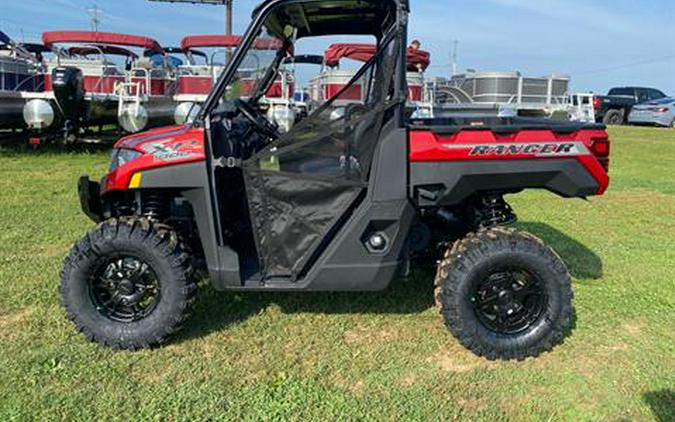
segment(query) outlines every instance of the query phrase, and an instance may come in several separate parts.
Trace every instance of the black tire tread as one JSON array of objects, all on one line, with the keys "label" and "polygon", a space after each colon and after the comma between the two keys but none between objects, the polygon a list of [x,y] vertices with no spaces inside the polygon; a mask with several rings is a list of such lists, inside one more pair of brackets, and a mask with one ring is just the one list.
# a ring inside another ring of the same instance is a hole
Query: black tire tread
[{"label": "black tire tread", "polygon": [[[523,360],[529,357],[536,357],[551,350],[563,340],[565,333],[572,321],[573,310],[571,304],[573,296],[571,285],[571,277],[560,256],[540,239],[527,232],[507,227],[493,227],[473,232],[455,242],[445,253],[439,264],[434,283],[434,294],[437,307],[443,317],[446,326],[462,345],[476,354],[491,360]],[[546,257],[552,267],[565,281],[563,286],[565,298],[561,317],[555,324],[545,340],[534,347],[511,351],[499,351],[486,347],[475,339],[471,328],[459,315],[456,308],[450,303],[450,298],[459,294],[457,290],[460,278],[466,275],[474,257],[489,250],[490,243],[515,248],[523,248]]]},{"label": "black tire tread", "polygon": [[[123,217],[110,219],[100,223],[76,243],[64,259],[61,274],[61,304],[70,319],[78,330],[91,341],[116,350],[138,350],[160,346],[181,329],[184,323],[189,319],[192,307],[196,299],[197,288],[191,256],[184,250],[177,234],[171,227],[142,218],[130,217]],[[169,262],[173,273],[180,282],[184,299],[178,312],[170,318],[170,324],[166,324],[142,339],[121,341],[108,339],[97,335],[79,319],[77,309],[73,309],[66,299],[69,287],[68,279],[84,260],[98,257],[100,253],[96,245],[120,236],[126,236],[128,240],[144,243],[146,247],[155,249]]]}]

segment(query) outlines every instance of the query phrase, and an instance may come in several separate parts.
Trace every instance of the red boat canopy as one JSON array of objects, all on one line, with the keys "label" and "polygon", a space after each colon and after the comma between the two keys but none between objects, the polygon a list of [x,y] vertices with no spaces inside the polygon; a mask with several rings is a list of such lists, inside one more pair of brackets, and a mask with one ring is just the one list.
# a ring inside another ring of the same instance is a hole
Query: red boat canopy
[{"label": "red boat canopy", "polygon": [[[194,48],[217,47],[236,47],[241,43],[242,37],[235,35],[195,35],[185,37],[181,42],[181,48],[184,50],[189,50]],[[282,48],[282,42],[274,38],[257,38],[252,48],[259,50],[272,50]]]},{"label": "red boat canopy", "polygon": [[[338,65],[341,59],[346,58],[362,62],[366,62],[372,58],[377,52],[377,47],[373,44],[333,44],[325,51],[324,58],[327,66],[334,67]],[[408,69],[411,71],[426,70],[430,64],[430,52],[408,48],[407,54]]]},{"label": "red boat canopy", "polygon": [[62,43],[83,43],[124,46],[137,47],[143,48],[154,52],[163,53],[163,49],[157,41],[151,38],[141,36],[113,33],[101,32],[79,31],[56,31],[54,32],[46,32],[42,34],[42,41],[47,47],[51,47],[55,44]]},{"label": "red boat canopy", "polygon": [[125,56],[130,57],[135,59],[138,58],[138,55],[130,50],[121,47],[106,45],[99,45],[95,46],[79,46],[71,47],[67,49],[69,55],[79,55],[83,56],[101,54],[107,54],[112,55]]}]

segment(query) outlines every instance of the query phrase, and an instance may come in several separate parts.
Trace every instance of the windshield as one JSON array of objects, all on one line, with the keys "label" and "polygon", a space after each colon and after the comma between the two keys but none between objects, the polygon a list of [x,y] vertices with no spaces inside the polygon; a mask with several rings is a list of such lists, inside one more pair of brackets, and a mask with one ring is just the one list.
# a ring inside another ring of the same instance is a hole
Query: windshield
[{"label": "windshield", "polygon": [[[278,37],[272,36],[264,25],[253,44],[248,50],[244,58],[237,68],[236,72],[230,83],[227,87],[224,96],[224,100],[229,101],[244,98],[242,99],[250,98],[258,94],[263,89],[269,88],[269,85],[276,80],[278,61],[286,56],[280,54],[284,47],[284,41]],[[227,61],[230,55],[229,51],[224,51],[222,55],[214,56],[214,62]],[[222,67],[221,73],[225,71],[225,67]]]}]

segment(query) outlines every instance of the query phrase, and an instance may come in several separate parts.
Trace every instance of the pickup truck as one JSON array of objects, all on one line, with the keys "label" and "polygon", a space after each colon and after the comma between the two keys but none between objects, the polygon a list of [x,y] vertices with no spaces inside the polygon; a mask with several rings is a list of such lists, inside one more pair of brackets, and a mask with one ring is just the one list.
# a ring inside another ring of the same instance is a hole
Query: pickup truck
[{"label": "pickup truck", "polygon": [[601,122],[607,125],[620,125],[625,123],[634,105],[650,101],[656,100],[667,97],[662,91],[653,88],[635,87],[618,87],[610,89],[606,96],[594,96],[593,103],[597,123]]}]

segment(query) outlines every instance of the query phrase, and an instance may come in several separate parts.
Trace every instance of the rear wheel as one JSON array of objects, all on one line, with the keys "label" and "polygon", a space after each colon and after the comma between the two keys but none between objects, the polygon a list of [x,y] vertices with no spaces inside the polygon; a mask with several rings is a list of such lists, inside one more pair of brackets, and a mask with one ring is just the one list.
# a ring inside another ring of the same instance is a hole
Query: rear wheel
[{"label": "rear wheel", "polygon": [[606,114],[602,122],[607,125],[623,125],[625,118],[625,114],[623,110],[609,110]]},{"label": "rear wheel", "polygon": [[534,236],[520,231],[502,228],[492,228],[473,233],[458,241],[446,253],[438,270],[436,281],[436,299],[447,327],[463,345],[478,355],[491,359],[523,359],[536,356],[551,349],[561,341],[572,320],[572,301],[571,278],[564,264],[554,251]]},{"label": "rear wheel", "polygon": [[64,262],[61,278],[61,289],[62,303],[69,317],[78,329],[91,340],[102,345],[118,349],[141,349],[160,345],[179,329],[188,316],[196,291],[190,257],[181,247],[176,233],[167,227],[155,224],[145,219],[130,218],[109,220],[102,223],[77,242]]}]

